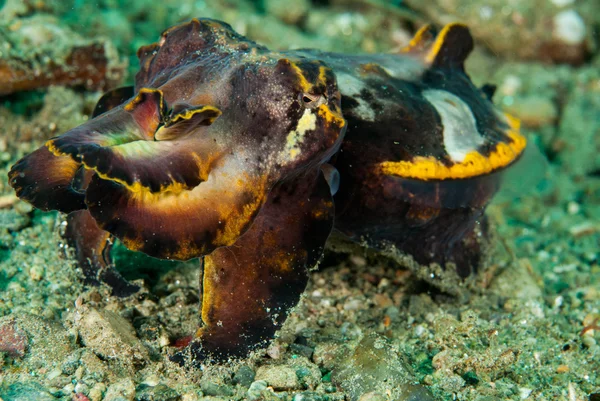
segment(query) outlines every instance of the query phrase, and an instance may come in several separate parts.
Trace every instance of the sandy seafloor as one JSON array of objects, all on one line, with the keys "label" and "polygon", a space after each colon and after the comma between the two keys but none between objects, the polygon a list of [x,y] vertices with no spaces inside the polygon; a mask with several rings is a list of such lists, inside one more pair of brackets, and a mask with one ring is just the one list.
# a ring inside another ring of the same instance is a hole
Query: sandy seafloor
[{"label": "sandy seafloor", "polygon": [[[162,0],[155,1],[0,0],[0,215],[0,348],[0,400],[31,400],[359,400],[600,400],[600,72],[600,3],[596,0],[444,0],[420,1],[334,0],[278,2]],[[521,119],[532,153],[506,174],[504,188],[486,212],[495,232],[489,265],[478,286],[459,300],[424,285],[395,263],[359,250],[350,255],[329,254],[312,276],[305,296],[269,349],[258,352],[246,360],[192,370],[181,369],[166,360],[178,339],[193,332],[198,321],[197,264],[160,262],[120,249],[116,261],[129,277],[145,279],[143,292],[129,299],[112,298],[106,288],[84,288],[74,262],[65,255],[60,233],[62,217],[54,213],[43,213],[16,199],[6,180],[11,164],[49,138],[86,121],[102,89],[130,82],[137,68],[135,48],[156,40],[163,29],[193,17],[212,17],[226,20],[240,32],[272,48],[314,47],[349,52],[388,52],[405,44],[416,28],[426,22],[464,21],[472,27],[478,47],[466,66],[476,84],[497,83],[496,104]],[[35,77],[63,62],[70,48],[95,42],[106,48],[111,69],[97,82],[90,78],[42,82],[35,87],[19,87],[6,66],[26,66]]]}]

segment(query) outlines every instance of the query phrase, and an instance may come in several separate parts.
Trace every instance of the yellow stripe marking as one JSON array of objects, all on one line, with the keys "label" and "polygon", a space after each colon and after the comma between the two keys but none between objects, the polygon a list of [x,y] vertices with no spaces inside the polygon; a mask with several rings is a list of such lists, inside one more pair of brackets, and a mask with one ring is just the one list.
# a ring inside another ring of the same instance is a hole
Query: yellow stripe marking
[{"label": "yellow stripe marking", "polygon": [[[187,186],[181,183],[177,182],[162,186],[158,192],[151,192],[149,188],[136,181],[132,185],[121,179],[113,177],[99,171],[96,166],[87,165],[83,160],[81,163],[86,169],[94,171],[101,179],[114,182],[123,186],[132,193],[132,197],[140,199],[144,199],[151,202],[156,201],[162,196],[167,194],[174,195],[178,195],[191,189]],[[200,157],[194,153],[193,156],[199,169],[200,180],[205,181],[208,177],[208,167],[211,163],[201,163]],[[54,145],[53,140],[48,140],[45,145],[55,156],[67,156],[74,160],[70,154],[61,152]]]},{"label": "yellow stripe marking", "polygon": [[159,98],[159,114],[164,110],[164,99],[162,91],[158,89],[148,88],[141,88],[135,98],[134,98],[124,106],[125,111],[130,111],[134,110],[137,105],[143,102],[143,94],[158,94]]},{"label": "yellow stripe marking", "polygon": [[312,87],[312,86],[308,81],[304,75],[301,68],[295,63],[290,60],[289,63],[290,63],[290,67],[296,72],[298,77],[299,77],[300,85],[303,91],[305,92],[309,92]]},{"label": "yellow stripe marking", "polygon": [[329,69],[322,65],[319,66],[319,71],[318,82],[323,84],[326,85],[326,73]]},{"label": "yellow stripe marking", "polygon": [[526,138],[519,133],[519,121],[514,117],[506,115],[510,128],[507,134],[510,142],[501,142],[497,144],[495,149],[487,157],[476,151],[468,152],[463,161],[447,167],[433,156],[425,157],[415,157],[413,161],[385,162],[380,163],[378,167],[383,174],[427,181],[433,180],[465,179],[491,173],[508,166],[520,156],[526,147]]},{"label": "yellow stripe marking", "polygon": [[431,27],[428,23],[418,30],[407,46],[401,49],[401,53],[407,53],[415,50],[418,46],[422,46],[427,40],[431,39],[425,36],[430,33]]},{"label": "yellow stripe marking", "polygon": [[176,123],[181,120],[186,120],[190,119],[195,115],[199,113],[213,112],[212,116],[206,118],[211,125],[217,117],[218,118],[222,113],[221,110],[213,106],[208,105],[198,108],[194,108],[188,109],[183,112],[176,115],[169,119],[165,124],[166,128]]},{"label": "yellow stripe marking", "polygon": [[436,39],[431,49],[427,55],[425,61],[430,64],[434,61],[441,49],[446,39],[447,34],[455,27],[462,27],[467,28],[467,26],[463,24],[459,23],[450,23],[445,26],[439,34]]}]

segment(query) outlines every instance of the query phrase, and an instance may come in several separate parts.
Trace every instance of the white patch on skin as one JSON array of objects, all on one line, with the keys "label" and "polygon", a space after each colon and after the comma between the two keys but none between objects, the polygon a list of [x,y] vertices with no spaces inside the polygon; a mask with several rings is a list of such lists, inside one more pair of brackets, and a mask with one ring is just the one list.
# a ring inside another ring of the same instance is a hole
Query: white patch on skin
[{"label": "white patch on skin", "polygon": [[364,83],[360,80],[349,74],[342,72],[337,75],[338,85],[342,94],[353,98],[358,102],[358,106],[354,110],[358,116],[367,121],[375,121],[376,116],[374,110],[363,100],[359,97],[360,93],[365,87]]},{"label": "white patch on skin", "polygon": [[467,104],[458,97],[446,91],[440,90],[425,90],[422,95],[435,107],[441,118],[444,129],[443,132],[444,146],[447,153],[454,162],[462,162],[468,153],[477,150],[485,141],[477,129],[475,117]]},{"label": "white patch on skin", "polygon": [[388,54],[387,57],[377,60],[380,67],[392,77],[404,80],[411,81],[418,80],[426,69],[422,61],[415,57],[396,55],[398,57],[390,58]]},{"label": "white patch on skin", "polygon": [[286,140],[286,144],[280,158],[281,161],[293,161],[300,153],[299,145],[303,142],[306,132],[311,131],[316,129],[316,123],[317,119],[316,115],[312,110],[307,108],[298,122],[296,129],[288,133]]}]

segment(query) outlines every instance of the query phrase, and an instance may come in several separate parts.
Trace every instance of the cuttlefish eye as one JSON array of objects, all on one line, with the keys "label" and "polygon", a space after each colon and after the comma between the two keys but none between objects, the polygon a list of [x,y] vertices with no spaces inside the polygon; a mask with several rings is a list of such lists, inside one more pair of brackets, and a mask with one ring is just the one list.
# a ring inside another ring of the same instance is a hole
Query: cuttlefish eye
[{"label": "cuttlefish eye", "polygon": [[305,107],[310,108],[315,108],[325,103],[326,99],[324,95],[315,94],[307,93],[301,93],[299,96],[301,104]]}]

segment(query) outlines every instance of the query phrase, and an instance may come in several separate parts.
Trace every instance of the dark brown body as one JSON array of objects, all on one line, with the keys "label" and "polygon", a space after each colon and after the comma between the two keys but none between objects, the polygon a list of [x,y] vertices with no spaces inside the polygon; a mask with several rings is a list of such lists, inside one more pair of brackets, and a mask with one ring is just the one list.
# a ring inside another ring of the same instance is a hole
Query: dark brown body
[{"label": "dark brown body", "polygon": [[117,296],[128,296],[139,289],[123,280],[112,263],[109,253],[114,236],[131,249],[159,258],[183,260],[201,258],[201,324],[191,345],[171,359],[196,363],[242,356],[271,339],[302,296],[311,268],[317,264],[333,227],[351,240],[379,250],[396,252],[412,259],[412,269],[433,265],[464,277],[477,270],[482,255],[478,236],[486,233],[475,226],[498,185],[497,172],[517,159],[525,144],[515,125],[495,111],[486,94],[472,85],[462,66],[473,45],[467,29],[460,25],[448,25],[437,37],[429,27],[421,30],[401,55],[348,56],[310,51],[275,53],[235,33],[228,25],[213,20],[195,20],[164,32],[159,42],[139,49],[141,68],[134,88],[123,88],[107,93],[98,103],[92,120],[54,139],[13,166],[9,180],[19,196],[41,209],[69,213],[67,234],[89,284],[107,283]]}]

